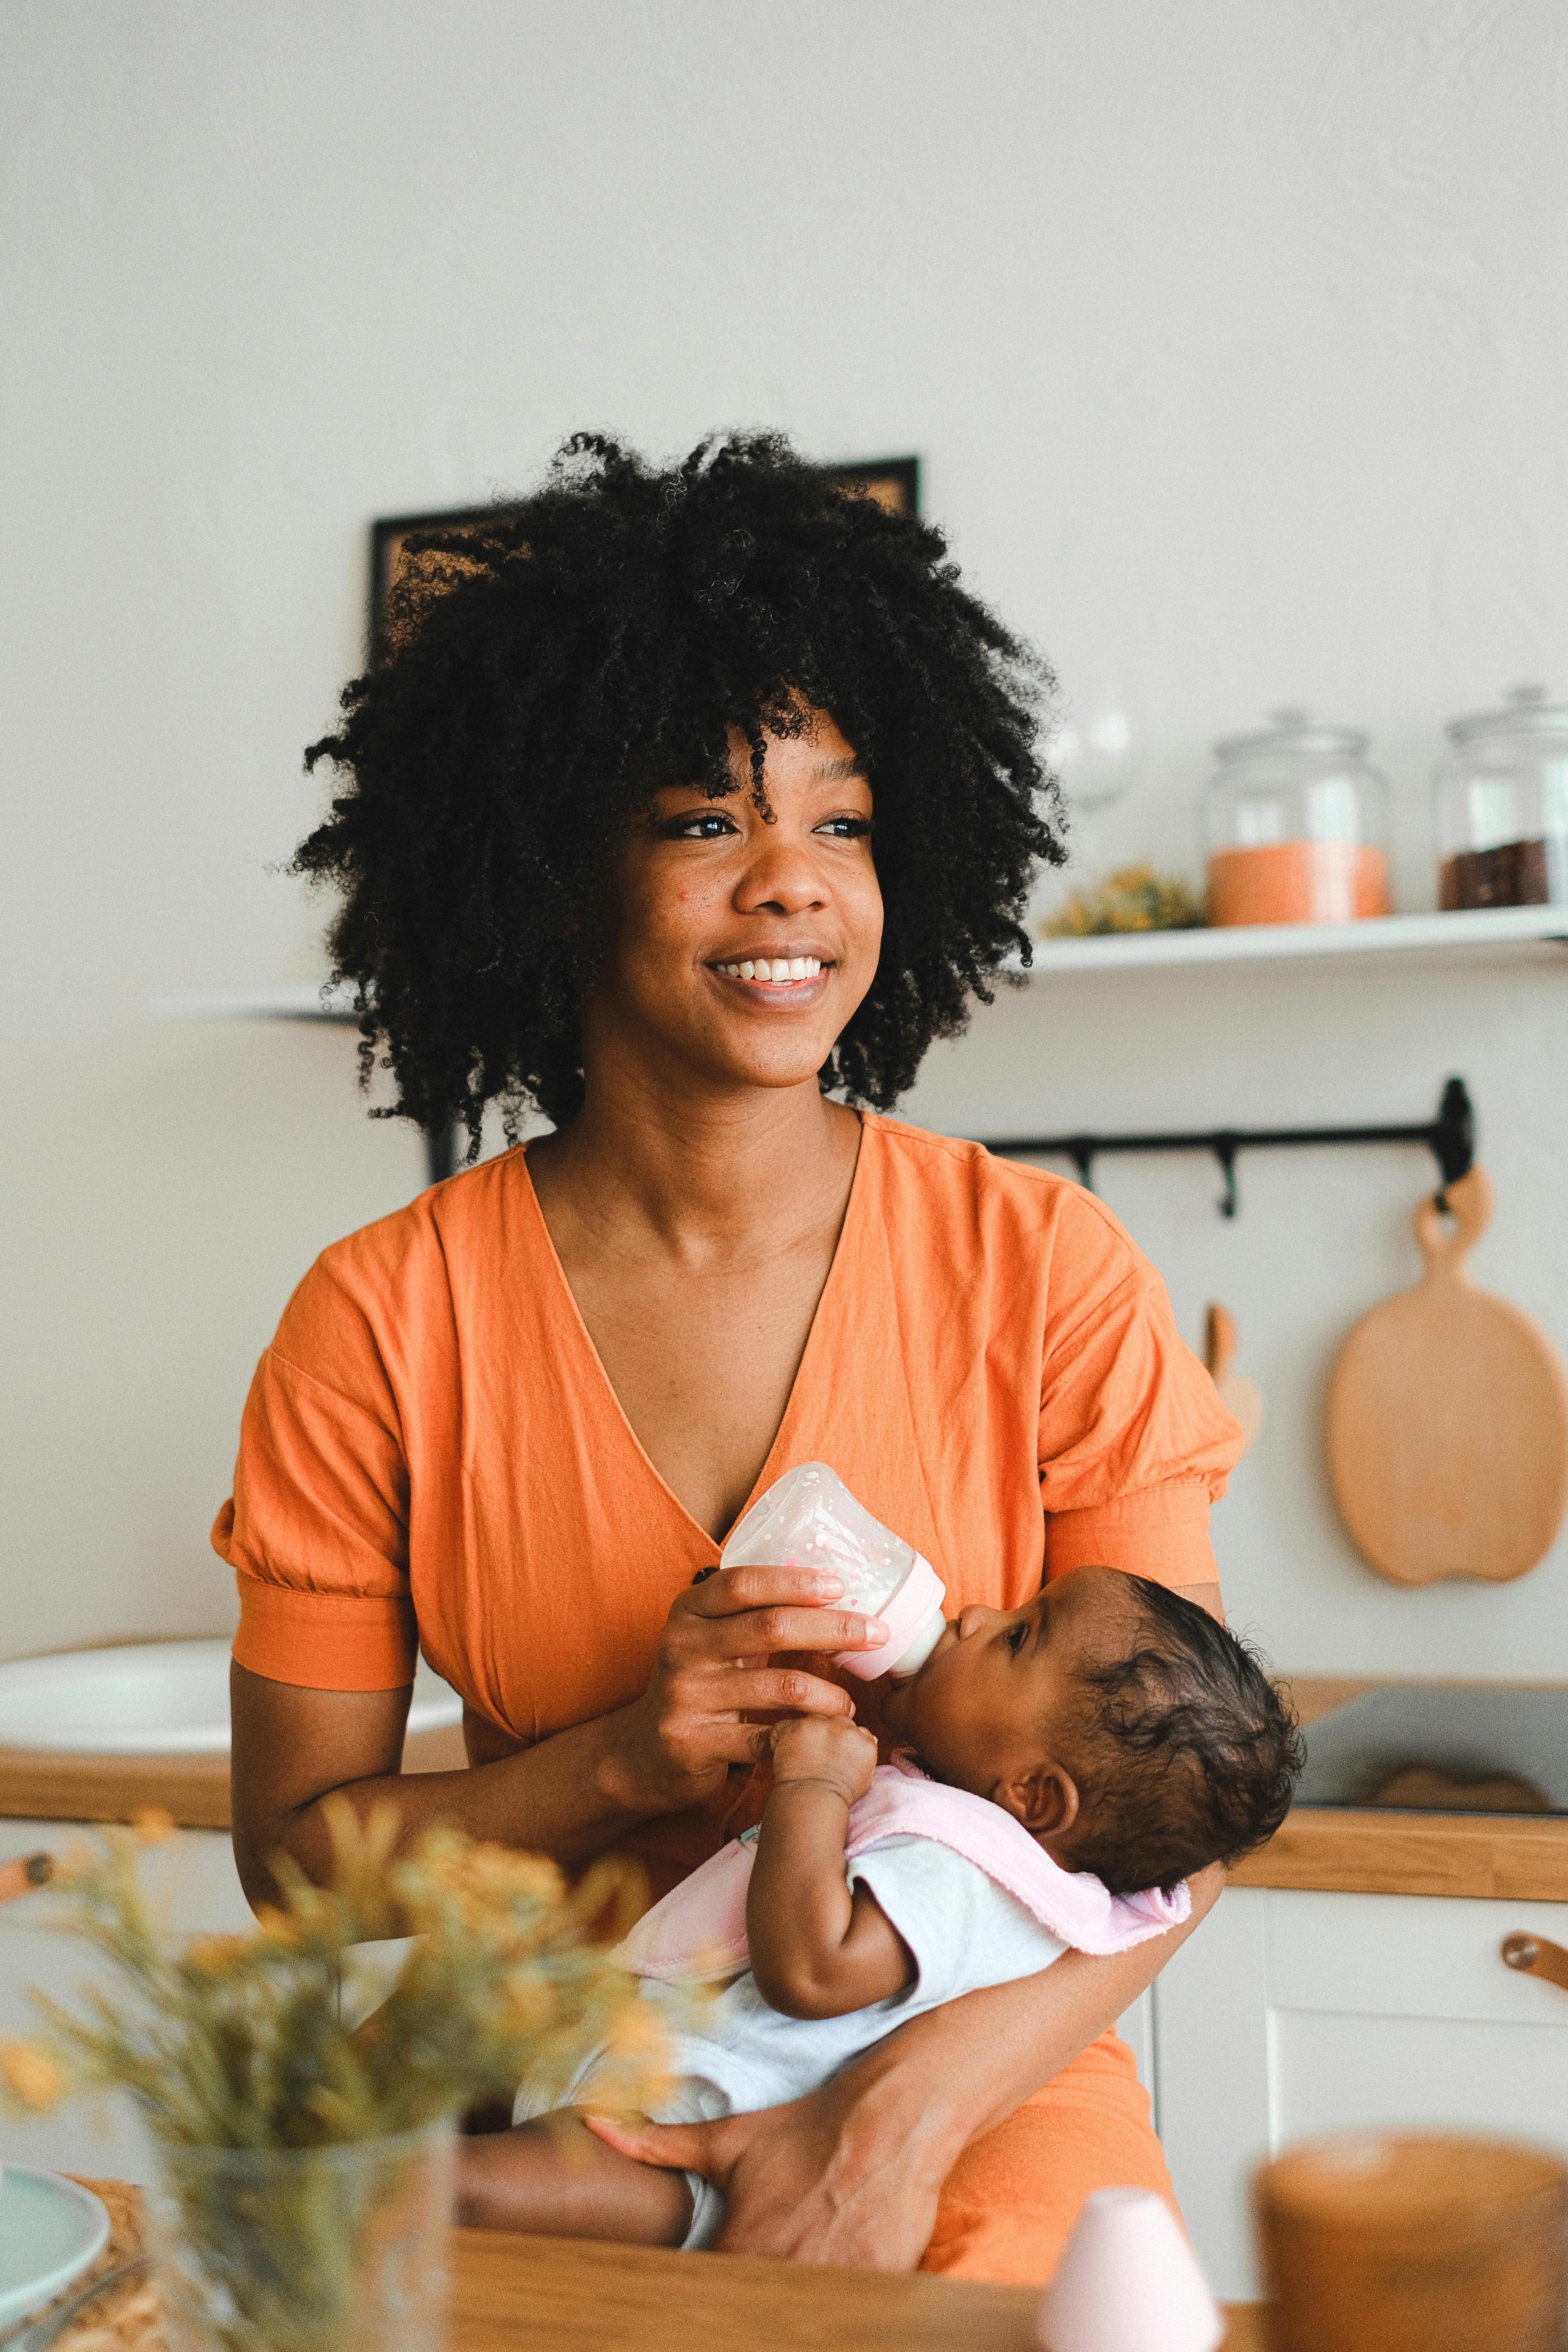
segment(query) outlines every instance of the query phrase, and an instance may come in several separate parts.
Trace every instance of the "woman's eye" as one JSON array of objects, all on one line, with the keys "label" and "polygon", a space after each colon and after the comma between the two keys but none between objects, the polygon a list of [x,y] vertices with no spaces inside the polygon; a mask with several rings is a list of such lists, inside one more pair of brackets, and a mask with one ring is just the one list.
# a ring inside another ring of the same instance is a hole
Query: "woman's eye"
[{"label": "woman's eye", "polygon": [[818,833],[825,833],[838,838],[853,838],[868,836],[873,831],[872,820],[867,817],[850,814],[826,820],[814,829]]},{"label": "woman's eye", "polygon": [[674,839],[708,840],[720,838],[737,830],[732,821],[718,810],[708,810],[698,814],[669,820],[665,829],[668,837]]},{"label": "woman's eye", "polygon": [[1009,1627],[1004,1638],[1010,1652],[1016,1654],[1024,1647],[1027,1640],[1029,1629],[1026,1622],[1022,1621]]}]

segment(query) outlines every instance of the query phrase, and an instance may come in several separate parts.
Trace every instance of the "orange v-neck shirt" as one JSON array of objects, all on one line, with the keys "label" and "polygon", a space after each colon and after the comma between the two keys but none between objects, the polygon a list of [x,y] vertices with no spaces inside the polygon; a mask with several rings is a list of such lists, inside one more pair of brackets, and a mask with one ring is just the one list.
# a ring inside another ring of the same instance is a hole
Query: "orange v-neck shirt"
[{"label": "orange v-neck shirt", "polygon": [[[300,1285],[258,1370],[244,1417],[233,1500],[219,1513],[213,1541],[237,1571],[243,1609],[236,1658],[261,1676],[332,1690],[394,1688],[411,1680],[417,1648],[465,1698],[470,1754],[488,1760],[629,1702],[645,1687],[669,1605],[720,1549],[667,1487],[631,1431],[577,1311],[519,1150],[461,1174],[327,1250]],[[787,1407],[755,1493],[797,1461],[827,1460],[870,1510],[929,1557],[948,1586],[949,1604],[1020,1605],[1047,1575],[1094,1560],[1179,1584],[1214,1577],[1206,1516],[1239,1449],[1238,1432],[1174,1327],[1162,1283],[1120,1225],[1092,1195],[1048,1173],[991,1158],[983,1149],[868,1115],[844,1225]],[[721,1805],[652,1825],[632,1840],[658,1884],[671,1882],[756,1815],[756,1795],[733,1786]]]},{"label": "orange v-neck shirt", "polygon": [[[233,1498],[217,1516],[213,1542],[237,1572],[243,1611],[234,1655],[258,1675],[343,1691],[398,1687],[411,1680],[417,1649],[464,1696],[469,1756],[487,1761],[630,1701],[645,1687],[669,1604],[720,1549],[676,1500],[633,1435],[582,1322],[542,1216],[521,1150],[450,1180],[326,1251],[298,1287],[256,1375],[244,1416]],[[1179,1584],[1215,1577],[1206,1518],[1242,1442],[1206,1374],[1177,1335],[1162,1282],[1112,1216],[1078,1186],[958,1142],[868,1115],[845,1223],[783,1422],[754,1492],[800,1460],[827,1460],[878,1517],[918,1545],[947,1583],[949,1606],[1021,1604],[1047,1577],[1095,1561]],[[1171,2187],[1126,2046],[1106,2033],[1016,2114],[965,2151],[948,2179],[924,2267],[985,2278],[1046,2279],[1087,2193],[1102,2185]],[[763,1776],[736,1770],[713,1805],[648,1824],[627,1840],[658,1893],[761,1814]],[[861,1719],[875,1706],[874,1686],[855,1685]]]}]

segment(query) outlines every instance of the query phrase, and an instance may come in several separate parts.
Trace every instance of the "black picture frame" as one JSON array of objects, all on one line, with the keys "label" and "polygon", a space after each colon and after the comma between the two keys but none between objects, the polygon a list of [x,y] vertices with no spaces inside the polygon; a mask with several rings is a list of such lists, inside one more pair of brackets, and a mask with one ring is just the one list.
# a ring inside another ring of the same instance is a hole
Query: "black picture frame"
[{"label": "black picture frame", "polygon": [[[382,614],[403,541],[415,531],[471,529],[489,520],[508,518],[520,510],[515,503],[500,502],[486,506],[415,512],[376,519],[370,526],[370,562],[366,641],[373,652],[379,640]],[[876,499],[891,510],[919,516],[921,509],[921,468],[917,455],[826,465],[822,470],[846,488]]]}]

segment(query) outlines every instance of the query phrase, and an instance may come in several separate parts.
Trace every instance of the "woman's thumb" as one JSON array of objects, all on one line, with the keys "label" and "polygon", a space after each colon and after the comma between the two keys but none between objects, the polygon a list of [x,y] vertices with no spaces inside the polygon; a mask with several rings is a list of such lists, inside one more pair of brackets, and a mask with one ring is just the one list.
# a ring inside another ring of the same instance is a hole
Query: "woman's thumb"
[{"label": "woman's thumb", "polygon": [[583,2117],[587,2128],[606,2145],[640,2162],[660,2168],[689,2170],[707,2176],[713,2162],[709,2126],[702,2125],[661,2125],[605,2113],[588,2113]]}]

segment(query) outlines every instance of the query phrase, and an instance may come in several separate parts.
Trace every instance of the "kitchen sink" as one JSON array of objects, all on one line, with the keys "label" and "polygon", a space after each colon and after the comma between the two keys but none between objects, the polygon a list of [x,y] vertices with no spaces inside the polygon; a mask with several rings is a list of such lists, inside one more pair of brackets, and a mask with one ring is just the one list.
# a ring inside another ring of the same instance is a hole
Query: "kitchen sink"
[{"label": "kitchen sink", "polygon": [[[192,1639],[65,1653],[0,1664],[0,1747],[91,1753],[224,1753],[230,1745],[228,1695],[229,1643],[220,1639]],[[456,1726],[462,1718],[461,1698],[420,1661],[407,1725],[409,1734]]]}]

